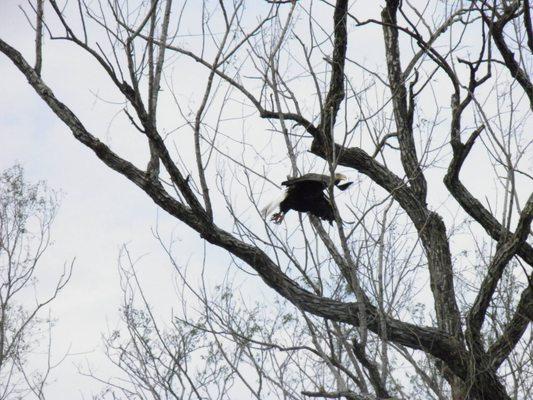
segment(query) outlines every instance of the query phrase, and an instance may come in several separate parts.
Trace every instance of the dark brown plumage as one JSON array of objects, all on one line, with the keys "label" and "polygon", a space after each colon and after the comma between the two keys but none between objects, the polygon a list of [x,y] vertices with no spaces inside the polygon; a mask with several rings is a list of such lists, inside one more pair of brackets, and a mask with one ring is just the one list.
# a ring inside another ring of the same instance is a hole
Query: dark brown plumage
[{"label": "dark brown plumage", "polygon": [[[286,180],[281,184],[287,187],[283,197],[267,206],[262,212],[265,217],[272,212],[275,208],[279,206],[279,211],[272,215],[271,220],[277,224],[282,222],[286,213],[291,209],[296,211],[309,213],[323,220],[327,221],[331,224],[334,219],[334,213],[330,200],[324,192],[330,184],[332,178],[328,175],[310,173],[300,177]],[[341,190],[346,190],[353,182],[339,183],[347,179],[344,175],[337,173],[335,176],[334,185]]]}]

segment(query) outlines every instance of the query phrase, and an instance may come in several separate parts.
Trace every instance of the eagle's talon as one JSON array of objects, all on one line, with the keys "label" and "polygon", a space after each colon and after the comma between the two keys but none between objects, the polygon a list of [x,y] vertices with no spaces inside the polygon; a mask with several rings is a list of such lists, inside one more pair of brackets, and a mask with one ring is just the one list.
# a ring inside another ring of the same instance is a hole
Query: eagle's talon
[{"label": "eagle's talon", "polygon": [[273,215],[272,215],[271,219],[274,223],[279,225],[283,221],[284,215],[281,213],[277,213]]}]

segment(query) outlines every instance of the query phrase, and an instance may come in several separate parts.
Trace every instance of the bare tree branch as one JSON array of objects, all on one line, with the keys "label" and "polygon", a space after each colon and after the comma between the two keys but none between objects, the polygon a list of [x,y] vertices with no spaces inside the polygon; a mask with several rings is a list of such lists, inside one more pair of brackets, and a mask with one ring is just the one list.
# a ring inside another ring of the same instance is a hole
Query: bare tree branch
[{"label": "bare tree branch", "polygon": [[496,369],[502,364],[511,352],[515,349],[518,342],[522,337],[528,326],[533,320],[533,288],[530,281],[526,289],[523,291],[514,315],[504,328],[499,338],[488,348],[487,352],[491,367]]},{"label": "bare tree branch", "polygon": [[[517,249],[524,243],[530,233],[530,228],[533,217],[533,194],[531,194],[522,212],[514,234],[500,241],[495,254],[488,268],[487,275],[482,283],[477,296],[468,315],[467,319],[468,331],[473,338],[479,338],[480,331],[484,320],[487,309],[499,281],[507,264],[516,253]],[[527,292],[525,297],[527,300]]]}]

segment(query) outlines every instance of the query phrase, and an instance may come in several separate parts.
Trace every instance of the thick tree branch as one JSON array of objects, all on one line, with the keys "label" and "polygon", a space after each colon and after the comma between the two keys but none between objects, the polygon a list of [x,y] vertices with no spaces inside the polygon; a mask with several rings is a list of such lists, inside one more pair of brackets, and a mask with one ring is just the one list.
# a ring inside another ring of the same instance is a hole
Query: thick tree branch
[{"label": "thick tree branch", "polygon": [[[148,60],[149,68],[148,109],[149,122],[151,127],[150,130],[157,130],[157,109],[163,65],[165,57],[166,44],[167,40],[172,0],[167,0],[162,23],[160,43],[158,45],[158,52],[156,60],[154,62],[154,46],[155,30],[157,19],[156,4],[158,0],[152,0],[152,5],[150,23],[150,39],[148,43],[149,61]],[[147,168],[147,172],[151,179],[155,180],[158,179],[160,169],[159,160],[159,156],[155,145],[149,139],[150,159]]]},{"label": "thick tree branch", "polygon": [[524,24],[526,31],[527,39],[527,43],[530,51],[533,53],[533,30],[531,16],[529,0],[523,0],[523,6]]},{"label": "thick tree branch", "polygon": [[[504,62],[512,77],[521,85],[529,99],[530,103],[530,107],[533,111],[533,85],[526,71],[521,68],[513,53],[507,44],[504,37],[504,29],[507,23],[516,17],[516,12],[521,2],[517,1],[508,6],[504,5],[504,13],[496,17],[487,15],[482,9],[480,12],[483,20],[487,26],[495,44],[503,58]],[[526,29],[528,33],[528,45],[531,39],[530,33],[531,29],[531,21],[528,27],[526,22]]]},{"label": "thick tree branch", "polygon": [[309,391],[303,391],[300,393],[304,396],[312,398],[333,399],[337,399],[358,400],[395,400],[391,397],[378,397],[370,395],[365,395],[359,394],[349,390],[343,391],[338,391],[330,392],[323,390],[317,392]]},{"label": "thick tree branch", "polygon": [[35,32],[36,30],[35,43],[35,69],[36,73],[40,76],[42,67],[42,48],[43,26],[43,13],[44,15],[43,6],[44,0],[37,0],[36,19],[36,25]]},{"label": "thick tree branch", "polygon": [[391,398],[391,397],[386,387],[382,384],[382,380],[379,372],[378,367],[375,363],[368,359],[364,347],[354,338],[352,341],[353,350],[355,355],[361,364],[367,370],[369,375],[369,379],[379,399],[387,399]]},{"label": "thick tree branch", "polygon": [[413,110],[409,111],[407,103],[407,92],[403,78],[403,74],[400,62],[400,55],[396,14],[398,6],[398,1],[389,0],[381,15],[383,23],[383,27],[389,83],[392,96],[394,114],[397,128],[398,141],[400,146],[400,150],[401,160],[410,184],[421,202],[425,203],[427,195],[427,184],[419,163],[414,142],[412,127],[412,118],[409,117]]},{"label": "thick tree branch", "polygon": [[527,288],[523,291],[516,310],[511,320],[508,322],[499,338],[490,346],[487,352],[490,366],[497,370],[500,365],[506,360],[508,356],[514,349],[526,330],[528,326],[533,320],[533,288],[531,280]]},{"label": "thick tree branch", "polygon": [[[460,171],[477,138],[481,133],[485,126],[481,126],[472,133],[466,143],[462,144],[459,137],[459,133],[452,135],[452,141],[453,157],[444,180],[446,187],[461,206],[471,217],[479,223],[494,240],[499,241],[503,238],[511,234],[483,205],[480,201],[475,198],[462,183],[459,178]],[[532,267],[533,265],[533,249],[528,243],[522,242],[517,250],[517,254]]]},{"label": "thick tree branch", "polygon": [[[412,126],[412,120],[414,109],[414,103],[411,96],[411,107],[407,106],[409,101],[401,67],[398,34],[400,28],[397,23],[396,15],[400,5],[399,1],[389,0],[381,15],[385,44],[389,83],[392,95],[393,107],[396,124],[401,160],[413,194],[417,198],[416,207],[416,213],[407,210],[412,207],[406,205],[407,195],[401,200],[402,207],[407,211],[418,231],[427,255],[432,288],[439,327],[444,329],[460,338],[462,335],[459,310],[456,303],[450,250],[445,225],[437,213],[428,211],[426,206],[427,186],[415,148]],[[401,29],[417,39],[420,45],[448,74],[454,83],[455,91],[458,86],[456,76],[442,57],[425,43],[417,32],[413,33],[406,29]]]},{"label": "thick tree branch", "polygon": [[[324,136],[318,139],[323,140],[329,147],[333,140],[333,131],[339,107],[345,96],[344,85],[344,69],[346,60],[347,40],[347,31],[346,24],[348,9],[348,0],[337,0],[333,17],[334,29],[334,38],[332,59],[330,64],[332,68],[329,89],[324,102],[323,110],[323,114],[319,125]],[[332,163],[335,160],[331,159]]]},{"label": "thick tree branch", "polygon": [[521,214],[515,233],[504,239],[499,243],[495,254],[488,268],[487,274],[484,279],[481,285],[475,300],[469,313],[467,319],[468,332],[474,339],[479,338],[481,329],[486,313],[488,307],[498,283],[507,264],[516,253],[517,249],[525,242],[530,232],[530,228],[533,217],[533,194],[531,194]]}]

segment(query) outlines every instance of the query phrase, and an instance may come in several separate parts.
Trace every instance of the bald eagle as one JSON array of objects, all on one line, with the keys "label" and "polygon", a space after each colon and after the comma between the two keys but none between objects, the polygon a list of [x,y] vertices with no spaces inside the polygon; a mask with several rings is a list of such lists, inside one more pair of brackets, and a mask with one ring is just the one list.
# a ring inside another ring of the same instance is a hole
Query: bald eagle
[{"label": "bald eagle", "polygon": [[[308,173],[300,177],[286,180],[281,184],[287,187],[282,196],[265,207],[262,211],[262,215],[266,217],[279,207],[279,211],[273,214],[270,220],[279,225],[283,221],[285,214],[291,209],[296,211],[309,213],[319,218],[327,221],[331,224],[334,219],[334,214],[332,204],[324,191],[330,185],[331,179],[331,175],[325,175],[312,173]],[[342,191],[346,190],[353,182],[347,182],[341,185],[341,182],[347,180],[346,176],[337,172],[334,176],[334,185]]]}]

